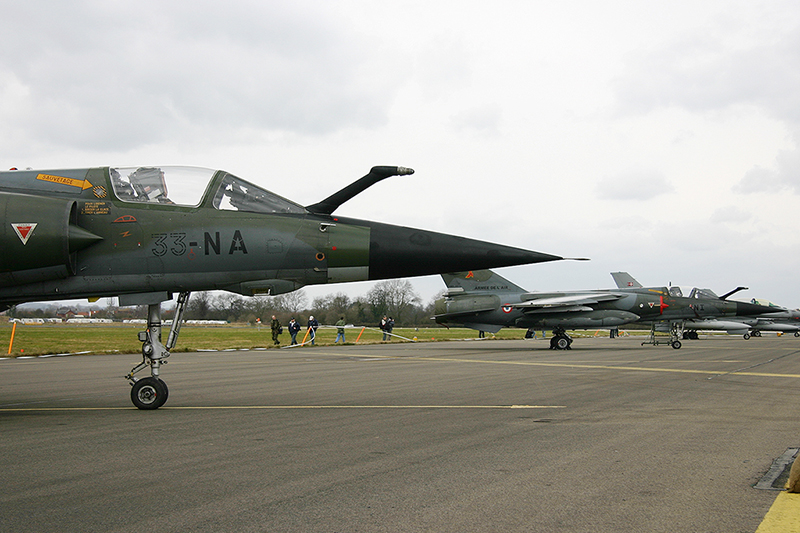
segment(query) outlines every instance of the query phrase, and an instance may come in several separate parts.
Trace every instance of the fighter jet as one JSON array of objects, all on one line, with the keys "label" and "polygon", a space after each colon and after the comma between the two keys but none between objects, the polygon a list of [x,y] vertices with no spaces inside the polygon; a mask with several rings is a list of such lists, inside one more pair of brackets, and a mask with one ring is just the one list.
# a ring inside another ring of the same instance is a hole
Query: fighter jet
[{"label": "fighter jet", "polygon": [[[752,298],[749,303],[769,308],[770,312],[761,316],[732,317],[722,320],[715,318],[698,318],[686,320],[683,325],[682,339],[698,339],[698,330],[724,331],[730,334],[742,335],[746,341],[752,336],[760,337],[762,331],[772,331],[786,333],[792,333],[800,338],[800,310],[791,310],[777,305],[767,300]],[[724,300],[735,293],[747,288],[739,287],[721,297],[717,296],[712,290],[694,287],[690,293],[688,298],[720,298]],[[628,272],[611,272],[618,288],[642,287]],[[680,291],[680,288],[672,287],[671,291]]]},{"label": "fighter jet", "polygon": [[[143,359],[126,377],[132,385],[131,399],[139,409],[156,409],[165,403],[169,392],[159,373],[177,340],[182,316],[191,291],[224,290],[246,295],[274,295],[290,292],[306,285],[429,275],[471,268],[477,269],[560,260],[558,256],[439,233],[332,215],[340,205],[384,178],[413,174],[412,168],[374,166],[367,175],[317,203],[305,207],[227,172],[199,168],[141,166],[46,170],[0,171],[0,311],[22,302],[79,298],[118,297],[120,305],[148,305],[148,330],[139,333]],[[166,343],[161,341],[161,303],[170,299],[178,292],[176,315]],[[140,379],[135,375],[149,366],[151,376]]]},{"label": "fighter jet", "polygon": [[536,328],[552,329],[551,349],[569,349],[571,342],[564,329],[585,329],[612,328],[631,323],[648,323],[652,325],[651,338],[655,339],[656,324],[667,324],[670,331],[669,345],[678,350],[681,346],[680,338],[685,320],[706,317],[744,316],[756,315],[770,311],[766,307],[746,303],[727,301],[720,298],[687,298],[666,287],[645,288],[641,286],[619,289],[539,293],[528,292],[490,270],[451,273],[441,275],[448,289],[444,297],[435,303],[435,320],[440,324],[456,323],[474,329],[495,333],[503,327]]},{"label": "fighter jet", "polygon": [[765,316],[758,316],[746,322],[751,328],[748,333],[752,336],[760,337],[762,331],[771,331],[783,333],[793,333],[795,337],[800,337],[800,309],[790,309],[778,305],[768,300],[763,299],[753,298],[751,303],[769,307],[776,311]]},{"label": "fighter jet", "polygon": [[[744,339],[749,339],[749,326],[743,322],[748,321],[755,321],[755,319],[744,318],[721,320],[715,317],[709,318],[694,317],[684,321],[681,339],[698,339],[697,329],[712,330],[744,335]],[[618,288],[643,288],[641,284],[627,272],[610,272]],[[700,289],[694,288],[690,294],[689,298],[710,298],[715,299],[720,298],[714,292],[708,289]],[[653,324],[655,330],[667,332],[671,330],[671,324],[665,322]],[[673,294],[682,295],[682,290],[678,287],[668,287]],[[745,287],[739,287],[727,294],[723,299],[741,290],[745,290]]]},{"label": "fighter jet", "polygon": [[[795,337],[800,337],[800,310],[790,310],[768,301],[752,298],[750,303],[766,307],[771,311],[767,314],[749,317],[733,317],[726,320],[710,319],[685,321],[684,339],[697,339],[699,330],[724,331],[730,334],[741,335],[746,341],[752,337],[760,337],[763,331],[786,333],[794,333]],[[693,288],[689,297],[699,294],[707,295],[714,292],[707,289]]]}]

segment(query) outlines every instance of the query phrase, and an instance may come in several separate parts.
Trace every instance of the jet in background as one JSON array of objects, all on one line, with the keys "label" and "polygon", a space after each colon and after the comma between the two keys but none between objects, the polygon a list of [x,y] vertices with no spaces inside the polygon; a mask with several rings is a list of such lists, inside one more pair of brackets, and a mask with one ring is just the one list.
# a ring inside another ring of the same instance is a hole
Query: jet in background
[{"label": "jet in background", "polygon": [[[332,215],[340,205],[386,177],[413,174],[411,168],[374,166],[367,175],[319,202],[305,207],[224,171],[187,167],[141,167],[0,171],[0,311],[23,302],[81,298],[118,297],[120,306],[148,305],[148,328],[139,334],[143,359],[126,377],[132,385],[131,400],[140,409],[158,409],[166,400],[169,392],[159,373],[177,340],[183,313],[191,291],[223,290],[245,295],[279,295],[307,285],[420,276],[474,268],[478,269],[559,260],[558,256],[433,232]],[[175,317],[166,344],[161,340],[161,303],[172,299],[173,293],[179,293]],[[140,379],[134,375],[149,367],[151,376]]]},{"label": "jet in background", "polygon": [[796,309],[792,310],[778,305],[768,300],[753,298],[751,303],[768,307],[777,311],[765,316],[754,317],[754,323],[750,323],[751,328],[749,333],[753,336],[760,337],[762,331],[778,332],[785,333],[793,333],[795,337],[800,337],[800,309]]},{"label": "jet in background", "polygon": [[[777,305],[769,301],[753,298],[749,303],[769,308],[770,312],[760,316],[738,317],[721,320],[717,318],[698,318],[684,321],[683,339],[698,339],[698,330],[724,331],[730,334],[741,335],[746,340],[753,336],[760,337],[762,331],[770,331],[786,333],[792,333],[796,336],[800,336],[800,310],[791,310]],[[618,288],[642,287],[640,283],[627,272],[612,272],[611,274]],[[689,297],[698,299],[719,298],[725,300],[735,293],[746,288],[740,287],[720,297],[709,289],[701,289],[696,287],[691,290]],[[678,287],[671,287],[670,291],[678,293],[682,290]]]},{"label": "jet in background", "polygon": [[568,349],[571,342],[564,329],[589,329],[612,328],[631,323],[648,323],[652,325],[651,333],[654,345],[656,324],[666,324],[669,329],[671,346],[676,349],[681,347],[680,339],[686,320],[707,317],[747,316],[769,312],[769,308],[747,303],[727,301],[717,297],[704,297],[686,298],[665,287],[644,288],[640,286],[618,289],[539,293],[528,292],[490,270],[444,273],[442,277],[448,289],[444,297],[435,303],[435,320],[442,324],[460,324],[470,328],[495,333],[504,327],[552,329],[554,335],[550,346],[557,349]]},{"label": "jet in background", "polygon": [[[698,339],[697,329],[706,329],[744,335],[744,339],[749,339],[749,326],[743,323],[744,319],[736,320],[720,320],[716,318],[708,318],[704,319],[688,319],[683,323],[684,329],[680,337],[684,339]],[[643,288],[641,284],[627,272],[612,272],[611,275],[618,288]],[[700,290],[694,288],[689,297],[720,298],[709,289]],[[670,331],[670,324],[655,324],[655,331]],[[668,287],[673,294],[682,296],[682,290],[678,287]],[[727,295],[729,295],[747,288],[739,287]]]}]

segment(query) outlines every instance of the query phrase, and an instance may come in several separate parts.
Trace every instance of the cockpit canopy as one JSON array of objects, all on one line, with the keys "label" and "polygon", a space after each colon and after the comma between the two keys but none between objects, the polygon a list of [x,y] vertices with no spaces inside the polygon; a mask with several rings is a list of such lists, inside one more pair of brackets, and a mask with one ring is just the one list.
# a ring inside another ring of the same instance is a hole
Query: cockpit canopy
[{"label": "cockpit canopy", "polygon": [[260,213],[290,213],[301,214],[307,210],[302,206],[232,175],[225,173],[214,193],[212,205],[216,209],[242,211]]},{"label": "cockpit canopy", "polygon": [[714,299],[719,299],[719,296],[710,289],[703,289],[694,287],[691,292],[690,295],[691,298]]},{"label": "cockpit canopy", "polygon": [[782,309],[786,309],[784,307],[777,304],[769,300],[758,298],[751,298],[750,303],[763,306]]},{"label": "cockpit canopy", "polygon": [[[301,214],[306,213],[306,209],[300,205],[225,172],[195,167],[167,167],[120,167],[110,168],[109,172],[114,193],[120,200],[128,202],[196,207],[202,204],[204,191],[209,188],[212,199],[211,205],[216,209],[264,213],[290,213]],[[205,186],[210,182],[210,187]]]},{"label": "cockpit canopy", "polygon": [[117,197],[124,201],[154,203],[164,203],[171,204],[176,203],[169,199],[165,175],[164,171],[157,167],[140,167],[135,169],[123,168],[110,168],[109,171],[113,188]]},{"label": "cockpit canopy", "polygon": [[670,287],[669,288],[669,292],[670,296],[675,297],[682,297],[683,295],[681,288],[678,286],[672,286]]}]

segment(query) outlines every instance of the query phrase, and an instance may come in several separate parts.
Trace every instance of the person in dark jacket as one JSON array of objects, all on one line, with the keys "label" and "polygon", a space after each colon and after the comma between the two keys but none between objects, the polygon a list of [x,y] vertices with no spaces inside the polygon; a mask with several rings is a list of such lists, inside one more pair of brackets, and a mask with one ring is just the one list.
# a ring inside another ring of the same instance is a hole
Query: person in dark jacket
[{"label": "person in dark jacket", "polygon": [[388,318],[384,315],[381,320],[379,324],[379,327],[382,332],[382,340],[385,341],[389,339],[389,335],[387,334],[386,329],[388,321]]},{"label": "person in dark jacket", "polygon": [[315,346],[315,339],[316,331],[319,326],[319,322],[313,317],[315,316],[310,316],[308,322],[308,330],[311,337],[311,344]]},{"label": "person in dark jacket", "polygon": [[288,330],[291,336],[291,345],[296,345],[297,343],[296,337],[301,328],[301,327],[297,321],[292,317],[288,325]]},{"label": "person in dark jacket", "polygon": [[387,340],[391,341],[392,333],[393,328],[395,323],[392,317],[388,317],[388,319],[386,322],[384,329],[384,333],[385,339],[383,340]]}]

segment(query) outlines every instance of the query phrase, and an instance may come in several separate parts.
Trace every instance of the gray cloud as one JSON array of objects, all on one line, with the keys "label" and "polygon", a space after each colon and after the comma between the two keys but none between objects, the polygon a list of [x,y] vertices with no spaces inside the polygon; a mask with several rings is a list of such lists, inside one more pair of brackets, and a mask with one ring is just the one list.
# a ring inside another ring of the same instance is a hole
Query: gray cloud
[{"label": "gray cloud", "polygon": [[791,190],[796,194],[800,194],[800,150],[783,150],[778,153],[775,162],[775,168],[767,168],[756,166],[746,172],[742,180],[733,187],[734,192],[746,194],[761,192],[767,192],[771,193]]},{"label": "gray cloud", "polygon": [[604,199],[643,201],[674,192],[674,187],[669,183],[664,175],[657,171],[633,171],[603,178],[597,184],[596,189],[598,197]]},{"label": "gray cloud", "polygon": [[615,82],[616,96],[619,110],[624,113],[645,113],[661,107],[675,106],[698,112],[719,110],[737,104],[754,105],[764,109],[775,118],[800,125],[800,28],[789,33],[777,36],[769,43],[733,49],[718,38],[705,35],[685,36],[658,49],[647,51],[629,62],[626,71]]},{"label": "gray cloud", "polygon": [[502,111],[499,105],[487,104],[485,105],[465,110],[451,117],[451,125],[457,129],[475,130],[485,134],[495,135],[499,133],[502,120]]},{"label": "gray cloud", "polygon": [[709,220],[713,223],[718,224],[735,224],[752,221],[754,217],[753,214],[738,207],[734,206],[729,206],[716,209],[711,215]]},{"label": "gray cloud", "polygon": [[91,2],[63,4],[29,2],[0,7],[0,18],[27,22],[9,25],[0,36],[0,95],[7,104],[0,104],[0,118],[15,125],[15,135],[71,146],[91,145],[96,148],[127,149],[141,144],[155,143],[176,135],[220,135],[229,129],[246,128],[323,135],[349,126],[376,127],[387,121],[386,111],[394,93],[389,78],[368,68],[375,62],[369,45],[337,25],[335,17],[328,17],[322,4],[314,9],[289,11],[273,4],[247,3],[205,4],[201,2],[174,9],[169,3],[106,4]]},{"label": "gray cloud", "polygon": [[[739,105],[755,106],[774,119],[784,122],[791,131],[800,129],[800,28],[795,28],[791,32],[774,34],[767,42],[733,48],[712,34],[681,39],[641,55],[630,63],[625,74],[616,80],[616,94],[619,110],[625,114],[647,113],[658,108],[674,106],[693,112],[712,112]],[[732,188],[733,192],[743,194],[789,190],[800,193],[800,149],[779,152],[773,168],[756,165]]]}]

